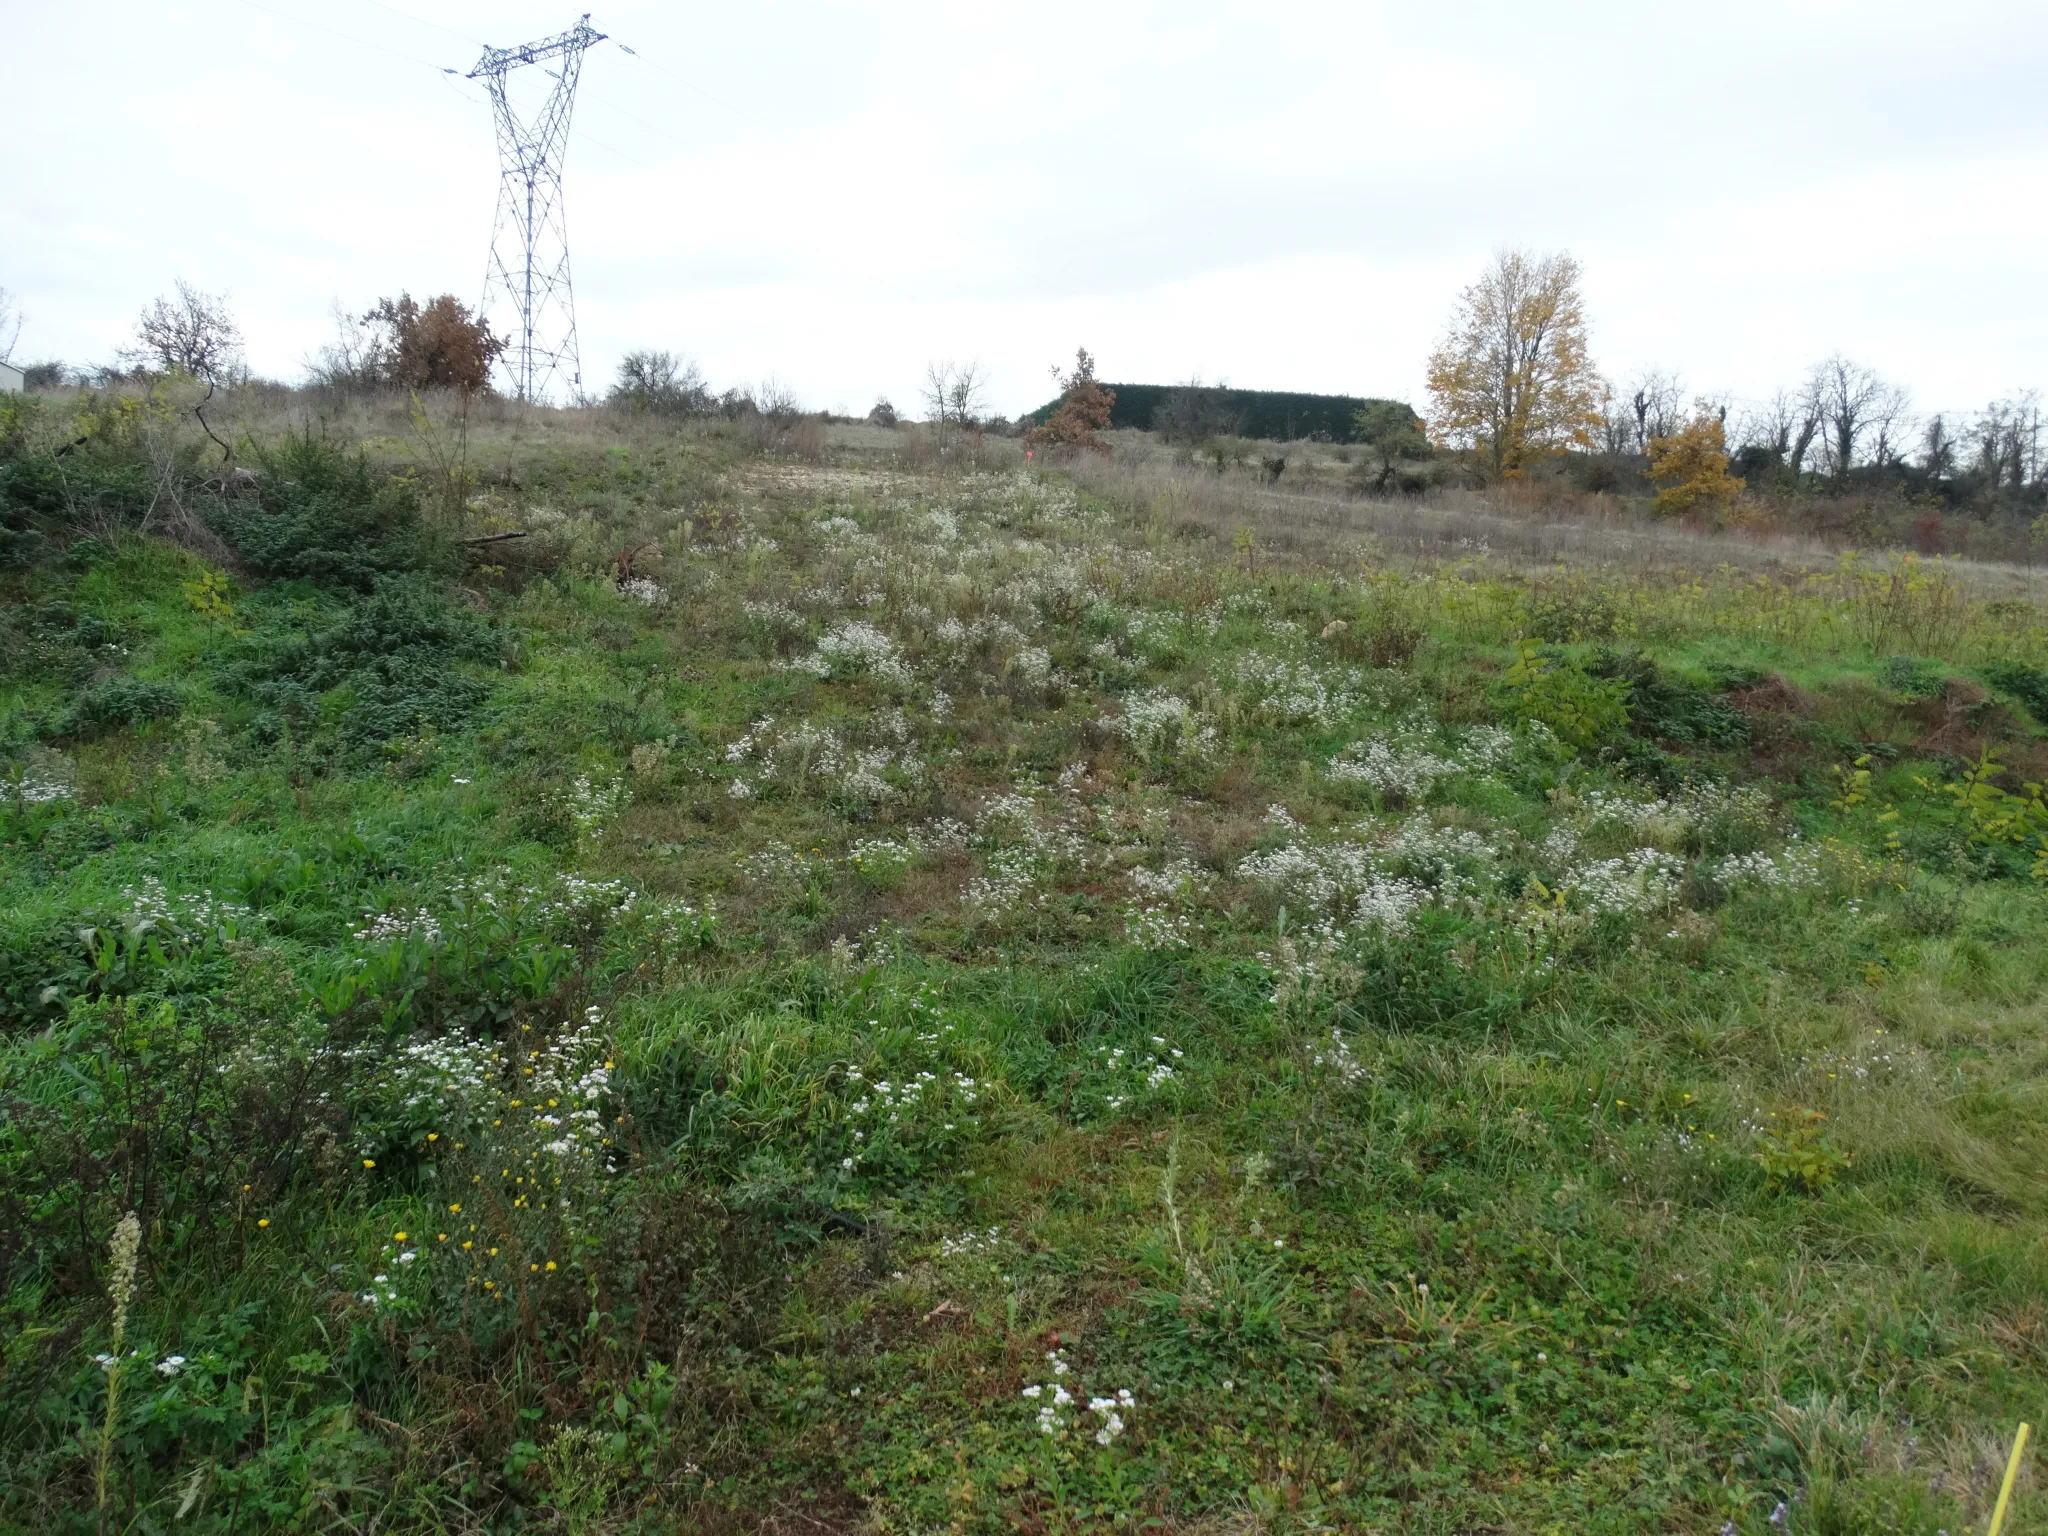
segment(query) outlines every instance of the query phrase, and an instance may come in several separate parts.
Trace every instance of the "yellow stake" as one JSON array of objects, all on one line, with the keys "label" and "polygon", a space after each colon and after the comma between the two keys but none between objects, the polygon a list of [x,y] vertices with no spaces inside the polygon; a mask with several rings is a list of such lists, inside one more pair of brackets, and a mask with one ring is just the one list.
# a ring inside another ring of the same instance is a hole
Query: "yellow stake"
[{"label": "yellow stake", "polygon": [[2013,1447],[1990,1522],[1987,1536],[1998,1536],[2004,1522],[2020,1462],[2031,1428],[2029,1424],[2022,1422],[2018,1427]]}]

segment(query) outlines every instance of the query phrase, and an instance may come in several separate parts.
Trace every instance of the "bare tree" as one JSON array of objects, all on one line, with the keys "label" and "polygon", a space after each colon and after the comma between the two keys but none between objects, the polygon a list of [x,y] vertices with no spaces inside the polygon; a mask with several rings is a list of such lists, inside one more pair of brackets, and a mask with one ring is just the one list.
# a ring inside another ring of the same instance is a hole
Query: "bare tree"
[{"label": "bare tree", "polygon": [[987,414],[986,384],[988,375],[979,361],[971,361],[956,368],[951,391],[950,402],[955,423],[963,427],[979,425]]},{"label": "bare tree", "polygon": [[1781,390],[1768,400],[1750,402],[1739,411],[1728,435],[1732,455],[1752,465],[1763,462],[1782,466],[1789,452],[1792,429],[1793,401],[1785,391]]},{"label": "bare tree", "polygon": [[968,428],[977,425],[986,411],[987,372],[977,360],[960,365],[949,361],[928,363],[921,392],[928,420],[942,427]]},{"label": "bare tree", "polygon": [[1798,476],[1824,419],[1811,380],[1796,392],[1780,389],[1766,400],[1749,403],[1738,412],[1728,435],[1732,456],[1746,466],[1746,473],[1764,466]]},{"label": "bare tree", "polygon": [[636,411],[675,416],[707,415],[715,408],[715,399],[695,362],[661,350],[638,350],[627,353],[619,364],[617,378],[607,397],[610,403]]},{"label": "bare tree", "polygon": [[1624,457],[1635,452],[1636,427],[1628,402],[1616,395],[1612,387],[1603,381],[1600,394],[1599,423],[1595,439],[1600,451],[1611,457]]},{"label": "bare tree", "polygon": [[952,363],[927,362],[924,383],[920,387],[920,394],[925,407],[927,421],[943,426],[947,422],[949,414],[949,392],[952,375]]},{"label": "bare tree", "polygon": [[1878,443],[1889,453],[1892,424],[1905,415],[1906,399],[1903,391],[1885,382],[1875,371],[1838,354],[1815,366],[1807,386],[1807,403],[1825,434],[1821,437],[1825,467],[1833,479],[1842,480],[1855,465],[1867,438],[1876,430]]},{"label": "bare tree", "polygon": [[2029,390],[2009,399],[1993,402],[1974,422],[1970,435],[1977,448],[1977,469],[1985,475],[1993,492],[2008,486],[2018,490],[2039,476],[2041,423],[2038,395]]},{"label": "bare tree", "polygon": [[1195,444],[1217,437],[1236,434],[1242,423],[1241,413],[1232,407],[1226,385],[1207,386],[1196,376],[1172,389],[1155,409],[1152,427],[1168,442]]},{"label": "bare tree", "polygon": [[335,338],[305,363],[313,383],[345,393],[372,393],[386,384],[390,367],[383,329],[365,325],[362,320],[344,309],[338,297],[331,303],[331,315],[335,328]]},{"label": "bare tree", "polygon": [[18,342],[25,318],[17,300],[6,288],[0,288],[0,362],[11,362],[14,348]]},{"label": "bare tree", "polygon": [[134,365],[160,372],[184,371],[211,384],[239,383],[246,376],[241,333],[225,303],[225,296],[207,295],[180,277],[175,298],[160,297],[142,312],[137,324],[136,345],[123,355]]},{"label": "bare tree", "polygon": [[1628,407],[1634,423],[1634,452],[1647,455],[1652,439],[1672,436],[1687,419],[1683,386],[1679,376],[1651,367],[1639,373],[1629,392]]},{"label": "bare tree", "polygon": [[1872,402],[1868,417],[1872,433],[1870,462],[1881,469],[1903,460],[1901,445],[1910,438],[1914,421],[1910,411],[1910,395],[1903,386],[1884,384]]},{"label": "bare tree", "polygon": [[1923,429],[1921,439],[1921,464],[1927,474],[1934,479],[1946,479],[1953,475],[1957,463],[1956,441],[1946,424],[1942,414],[1937,413],[1928,420]]},{"label": "bare tree", "polygon": [[752,397],[760,414],[779,425],[786,425],[794,422],[804,414],[802,404],[792,388],[771,375],[753,389]]},{"label": "bare tree", "polygon": [[1816,378],[1810,380],[1792,402],[1792,413],[1797,425],[1784,461],[1795,477],[1803,472],[1807,454],[1825,419],[1824,403]]}]

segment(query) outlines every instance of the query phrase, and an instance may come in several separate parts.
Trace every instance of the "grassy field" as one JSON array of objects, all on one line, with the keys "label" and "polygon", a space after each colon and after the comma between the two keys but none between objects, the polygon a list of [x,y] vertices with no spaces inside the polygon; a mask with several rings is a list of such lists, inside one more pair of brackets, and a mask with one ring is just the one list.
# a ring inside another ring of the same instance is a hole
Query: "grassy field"
[{"label": "grassy field", "polygon": [[[1644,539],[1617,562],[1467,532],[1417,539],[1412,509],[1323,515],[1171,471],[1025,465],[1014,449],[871,431],[785,433],[501,411],[468,424],[388,406],[292,427],[289,403],[251,406],[231,471],[168,406],[0,406],[5,668],[0,677],[0,1523],[36,1531],[1207,1531],[1921,1533],[1982,1529],[2016,1422],[2048,1417],[2048,804],[2048,615],[2028,573]],[[2030,1465],[2008,1531],[2048,1521]]]}]

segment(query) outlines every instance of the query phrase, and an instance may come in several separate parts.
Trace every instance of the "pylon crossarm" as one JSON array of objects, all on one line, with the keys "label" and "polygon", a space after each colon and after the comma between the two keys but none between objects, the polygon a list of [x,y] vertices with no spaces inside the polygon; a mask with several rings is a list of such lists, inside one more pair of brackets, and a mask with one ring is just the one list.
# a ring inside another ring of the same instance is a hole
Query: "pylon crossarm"
[{"label": "pylon crossarm", "polygon": [[589,26],[587,12],[577,25],[554,37],[510,48],[487,48],[468,78],[474,79],[487,75],[501,76],[509,70],[524,65],[541,63],[557,57],[574,56],[607,37]]}]

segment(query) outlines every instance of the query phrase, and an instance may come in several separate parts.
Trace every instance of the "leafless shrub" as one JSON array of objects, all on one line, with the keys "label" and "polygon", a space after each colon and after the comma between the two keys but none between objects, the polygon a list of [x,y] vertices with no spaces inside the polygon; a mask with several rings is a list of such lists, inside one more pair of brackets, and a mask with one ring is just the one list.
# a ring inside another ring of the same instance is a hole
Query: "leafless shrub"
[{"label": "leafless shrub", "polygon": [[627,410],[672,417],[709,415],[715,407],[715,398],[694,361],[660,350],[638,350],[627,353],[620,361],[615,382],[607,396],[607,403]]},{"label": "leafless shrub", "polygon": [[135,344],[123,353],[124,360],[136,367],[157,372],[183,372],[218,386],[241,382],[248,377],[241,332],[226,304],[225,296],[208,295],[180,277],[175,298],[160,295],[138,318]]},{"label": "leafless shrub", "polygon": [[961,364],[948,361],[928,363],[922,392],[928,421],[943,429],[970,429],[979,424],[986,411],[987,372],[977,360]]},{"label": "leafless shrub", "polygon": [[0,362],[11,362],[25,318],[16,298],[6,288],[0,288]]}]

